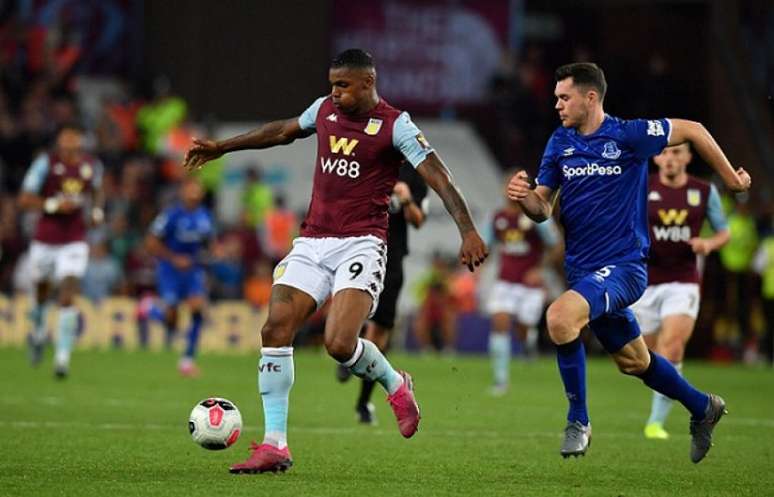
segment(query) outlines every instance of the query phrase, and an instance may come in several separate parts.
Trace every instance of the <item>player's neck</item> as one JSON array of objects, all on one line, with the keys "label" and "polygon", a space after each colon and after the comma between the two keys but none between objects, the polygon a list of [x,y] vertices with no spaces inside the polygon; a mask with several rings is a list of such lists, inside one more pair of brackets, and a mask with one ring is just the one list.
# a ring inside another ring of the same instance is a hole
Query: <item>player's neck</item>
[{"label": "player's neck", "polygon": [[354,116],[363,115],[368,113],[372,111],[380,102],[380,98],[375,90],[363,103],[361,107],[355,110],[352,114]]},{"label": "player's neck", "polygon": [[666,175],[659,174],[659,179],[661,183],[665,186],[672,188],[680,188],[686,185],[688,181],[688,174],[684,173],[671,178]]},{"label": "player's neck", "polygon": [[589,114],[588,119],[580,125],[579,125],[577,129],[578,133],[585,136],[592,134],[598,130],[601,126],[604,121],[605,117],[605,113],[601,106]]}]

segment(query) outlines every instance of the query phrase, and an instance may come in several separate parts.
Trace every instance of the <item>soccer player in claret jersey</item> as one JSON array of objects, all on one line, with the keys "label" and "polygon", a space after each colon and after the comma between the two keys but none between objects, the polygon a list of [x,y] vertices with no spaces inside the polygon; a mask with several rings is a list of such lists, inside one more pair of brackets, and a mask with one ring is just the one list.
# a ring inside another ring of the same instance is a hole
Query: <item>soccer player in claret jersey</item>
[{"label": "soccer player in claret jersey", "polygon": [[487,310],[491,318],[491,329],[489,337],[489,352],[492,365],[494,381],[489,393],[496,396],[505,395],[510,384],[511,336],[511,323],[516,322],[517,334],[527,356],[536,354],[538,335],[537,327],[544,309],[545,297],[542,273],[544,260],[552,259],[557,262],[560,256],[559,233],[552,219],[536,224],[524,214],[519,203],[506,197],[506,204],[494,214],[489,229],[492,236],[487,241],[490,248],[497,244],[499,255],[499,271],[489,296]]},{"label": "soccer player in claret jersey", "polygon": [[204,192],[197,178],[189,177],[182,182],[179,191],[179,202],[163,210],[153,222],[146,240],[148,251],[158,259],[157,270],[157,288],[161,302],[161,309],[168,342],[176,335],[179,303],[185,302],[191,315],[184,352],[178,364],[180,375],[190,377],[198,376],[199,370],[195,363],[195,356],[204,319],[204,313],[207,301],[206,278],[204,265],[207,251],[211,249],[215,233],[212,218],[207,208],[202,203]]},{"label": "soccer player in claret jersey", "polygon": [[[704,256],[724,245],[729,239],[728,226],[717,189],[711,184],[688,175],[687,167],[692,157],[690,144],[684,143],[666,148],[653,158],[659,172],[650,176],[648,186],[647,209],[651,243],[648,265],[648,286],[642,296],[632,307],[648,347],[668,359],[680,373],[685,347],[691,336],[699,309],[700,294],[697,255]],[[667,439],[668,435],[663,426],[672,405],[672,399],[654,391],[650,416],[645,428],[645,437],[652,439]],[[698,236],[706,219],[715,231],[712,237],[704,238]]]},{"label": "soccer player in claret jersey", "polygon": [[508,187],[510,198],[518,201],[533,220],[542,221],[550,217],[557,197],[561,196],[561,221],[565,234],[565,266],[569,287],[547,310],[548,333],[557,347],[557,362],[569,403],[567,423],[560,453],[565,457],[585,454],[591,439],[591,428],[586,402],[585,351],[579,337],[581,329],[588,325],[624,374],[637,376],[650,388],[682,403],[690,411],[691,459],[695,464],[703,459],[711,446],[713,429],[725,411],[725,403],[720,397],[702,392],[691,386],[663,356],[648,350],[632,312],[628,307],[642,295],[647,283],[646,260],[650,243],[647,222],[647,160],[667,146],[690,142],[698,153],[720,176],[729,189],[741,192],[750,188],[751,179],[745,170],[733,168],[713,138],[701,124],[681,119],[624,120],[604,114],[603,103],[607,85],[602,69],[592,63],[574,63],[558,68],[555,75],[556,108],[561,124],[548,141],[533,190],[524,171],[515,174]]},{"label": "soccer player in claret jersey", "polygon": [[230,151],[265,148],[289,143],[316,133],[318,148],[310,206],[292,250],[276,267],[267,321],[262,330],[262,346],[258,382],[264,410],[265,430],[263,444],[253,444],[249,460],[231,467],[233,473],[250,473],[285,470],[293,464],[287,444],[288,399],[294,376],[292,341],[297,330],[308,316],[332,294],[332,299],[325,330],[325,346],[331,356],[351,369],[356,376],[378,382],[386,390],[402,436],[409,438],[416,432],[420,418],[410,375],[394,369],[372,342],[358,338],[363,323],[377,306],[385,272],[388,207],[400,164],[405,159],[439,195],[458,226],[462,239],[459,260],[471,270],[484,261],[488,252],[473,223],[466,203],[441,160],[407,114],[391,106],[377,95],[376,73],[371,55],[359,49],[350,49],[339,54],[332,62],[329,72],[331,93],[318,99],[297,118],[268,123],[251,132],[223,141],[197,140],[186,156],[186,167],[195,168]]},{"label": "soccer player in claret jersey", "polygon": [[33,162],[24,179],[19,200],[21,208],[41,212],[30,248],[31,278],[34,284],[35,296],[32,313],[33,331],[29,339],[31,363],[36,366],[40,361],[46,337],[47,314],[50,307],[48,300],[55,287],[58,291],[58,317],[55,347],[55,377],[64,379],[69,373],[70,357],[76,338],[79,316],[74,300],[79,290],[79,282],[85,273],[88,260],[88,245],[86,241],[87,224],[84,213],[87,208],[91,208],[91,221],[97,223],[103,220],[101,187],[102,167],[98,160],[83,151],[84,130],[78,125],[65,125],[58,132],[54,151],[40,156]]}]

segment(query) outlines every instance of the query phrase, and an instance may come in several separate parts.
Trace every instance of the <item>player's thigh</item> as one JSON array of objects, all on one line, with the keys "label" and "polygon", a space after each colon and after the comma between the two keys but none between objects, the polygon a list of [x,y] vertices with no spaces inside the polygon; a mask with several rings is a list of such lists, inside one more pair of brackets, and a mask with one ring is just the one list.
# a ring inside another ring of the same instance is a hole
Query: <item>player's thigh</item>
[{"label": "player's thigh", "polygon": [[540,321],[545,301],[545,294],[541,288],[535,288],[523,286],[519,289],[519,296],[517,300],[518,304],[518,309],[516,314],[518,322],[529,327],[537,326]]},{"label": "player's thigh", "polygon": [[691,316],[680,314],[667,316],[663,320],[662,327],[659,333],[655,350],[673,363],[681,362],[683,358],[685,347],[691,336],[695,325],[695,321]]},{"label": "player's thigh", "polygon": [[183,294],[187,305],[191,312],[203,310],[206,304],[206,298],[207,294],[206,285],[206,275],[204,270],[200,268],[196,268],[185,272],[182,279],[181,285],[179,285],[179,293]]},{"label": "player's thigh", "polygon": [[33,282],[37,283],[54,279],[56,258],[56,252],[57,246],[49,245],[33,240],[30,245],[29,253],[30,267],[30,276]]},{"label": "player's thigh", "polygon": [[296,288],[282,284],[276,284],[272,287],[267,318],[262,330],[262,346],[267,347],[274,347],[289,346],[292,342],[296,332],[317,307],[317,303],[312,296]]},{"label": "player's thigh", "polygon": [[627,308],[639,299],[645,291],[647,284],[647,270],[644,264],[639,262],[628,262],[615,265],[607,265],[592,272],[586,271],[568,271],[568,279],[572,282],[570,288],[582,296],[589,305],[589,320],[592,321],[605,314],[615,312]]},{"label": "player's thigh", "polygon": [[88,264],[89,248],[87,242],[72,242],[62,246],[56,251],[56,255],[54,275],[55,280],[60,282],[69,277],[71,282],[73,279],[78,280],[82,279],[85,273]]},{"label": "player's thigh", "polygon": [[[643,336],[648,337],[657,333],[661,325],[661,316],[660,309],[662,302],[662,296],[661,285],[656,285],[652,286],[648,286],[640,299],[630,306],[638,322]],[[655,343],[654,338],[649,338],[645,340],[649,347],[651,343]]]},{"label": "player's thigh", "polygon": [[326,239],[302,238],[295,239],[291,252],[276,265],[273,274],[273,283],[272,294],[275,287],[280,285],[290,287],[307,295],[314,301],[317,307],[322,306],[331,293],[333,278],[333,272],[324,266],[320,261],[326,251]]},{"label": "player's thigh", "polygon": [[510,315],[515,315],[518,310],[518,294],[515,290],[516,284],[505,281],[497,280],[493,285],[489,293],[487,301],[487,313],[491,315],[502,313]]},{"label": "player's thigh", "polygon": [[[328,261],[334,274],[333,288],[334,302],[336,295],[345,290],[359,290],[371,296],[371,308],[365,317],[370,317],[375,311],[379,303],[379,298],[384,287],[387,260],[386,255],[386,244],[381,240],[372,236],[341,239],[340,246],[336,248],[337,255]],[[358,293],[348,292],[349,295],[359,295]],[[356,298],[361,301],[362,296]]]},{"label": "player's thigh", "polygon": [[345,288],[333,295],[325,327],[325,344],[328,351],[331,355],[341,361],[347,360],[353,352],[363,323],[369,314],[373,303],[373,297],[367,291],[354,288]]}]

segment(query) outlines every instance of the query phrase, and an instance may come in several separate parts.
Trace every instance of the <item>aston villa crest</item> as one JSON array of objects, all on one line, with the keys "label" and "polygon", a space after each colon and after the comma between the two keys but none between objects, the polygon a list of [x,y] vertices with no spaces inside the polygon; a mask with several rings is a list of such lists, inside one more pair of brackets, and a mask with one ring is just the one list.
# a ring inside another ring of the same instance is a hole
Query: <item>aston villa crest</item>
[{"label": "aston villa crest", "polygon": [[365,134],[373,136],[376,135],[380,131],[383,121],[380,119],[370,118],[364,130]]}]

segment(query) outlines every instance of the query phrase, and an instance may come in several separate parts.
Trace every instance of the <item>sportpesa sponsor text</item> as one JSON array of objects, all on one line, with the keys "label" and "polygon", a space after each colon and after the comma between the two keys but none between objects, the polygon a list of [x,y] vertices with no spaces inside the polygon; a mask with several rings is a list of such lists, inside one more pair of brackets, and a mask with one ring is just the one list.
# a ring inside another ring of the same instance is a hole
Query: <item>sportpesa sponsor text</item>
[{"label": "sportpesa sponsor text", "polygon": [[620,165],[606,166],[601,166],[597,163],[591,162],[593,163],[586,163],[586,165],[581,167],[570,167],[566,165],[562,165],[562,171],[565,178],[570,179],[575,177],[588,176],[609,176],[622,174],[622,169]]}]

